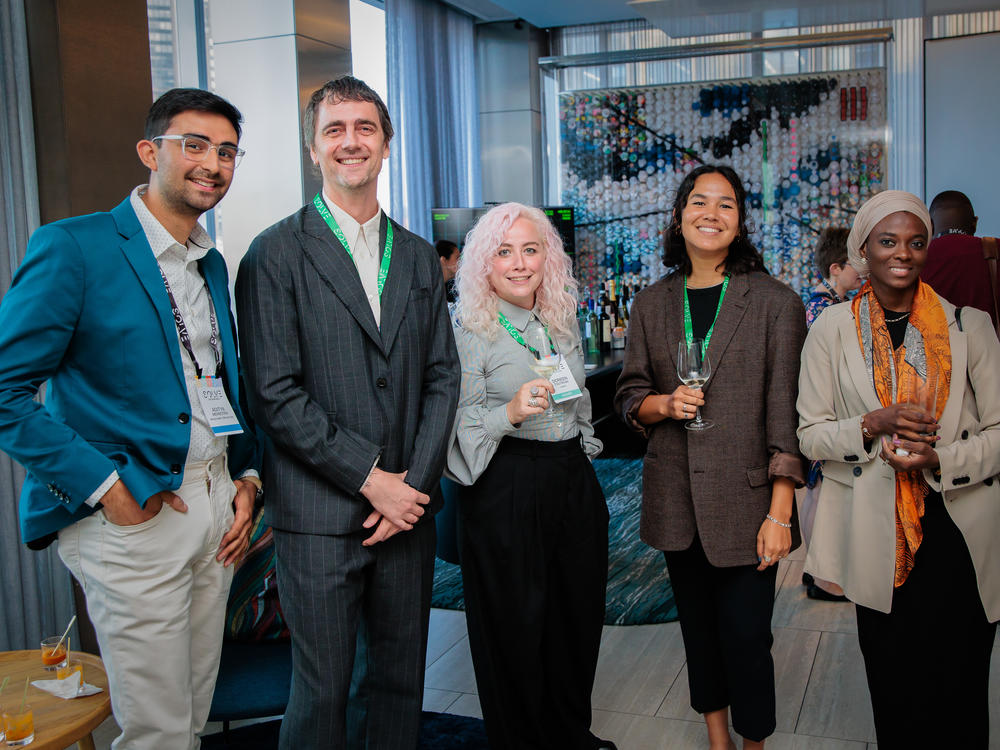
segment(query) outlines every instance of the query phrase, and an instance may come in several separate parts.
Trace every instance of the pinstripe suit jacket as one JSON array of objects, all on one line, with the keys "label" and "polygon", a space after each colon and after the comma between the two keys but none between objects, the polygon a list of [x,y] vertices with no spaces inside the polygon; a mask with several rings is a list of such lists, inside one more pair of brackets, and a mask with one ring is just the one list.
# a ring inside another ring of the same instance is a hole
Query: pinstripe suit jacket
[{"label": "pinstripe suit jacket", "polygon": [[[456,407],[460,373],[437,254],[429,244],[393,222],[394,241],[390,268],[381,299],[381,327],[377,327],[354,264],[311,203],[257,235],[240,265],[235,289],[241,347],[245,363],[249,408],[266,436],[263,469],[268,523],[286,531],[336,535],[359,531],[372,507],[358,492],[377,457],[380,468],[392,472],[408,471],[406,482],[432,498],[426,520],[441,506],[439,484]],[[379,244],[384,246],[388,218],[383,214]]]}]

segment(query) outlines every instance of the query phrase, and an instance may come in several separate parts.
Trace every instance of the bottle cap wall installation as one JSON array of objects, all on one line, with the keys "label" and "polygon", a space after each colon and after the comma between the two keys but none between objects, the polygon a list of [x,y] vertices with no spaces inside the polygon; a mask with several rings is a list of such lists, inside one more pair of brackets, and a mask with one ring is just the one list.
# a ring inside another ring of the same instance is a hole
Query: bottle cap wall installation
[{"label": "bottle cap wall installation", "polygon": [[860,203],[885,187],[887,137],[884,70],[869,69],[816,75],[772,77],[715,84],[690,84],[568,93],[560,96],[562,200],[576,209],[577,274],[583,287],[592,287],[612,275],[644,286],[663,276],[662,243],[676,189],[686,172],[703,163],[731,164],[745,181],[753,243],[761,250],[769,270],[802,294],[816,283],[812,266],[813,248],[821,230],[831,224],[849,226]]}]

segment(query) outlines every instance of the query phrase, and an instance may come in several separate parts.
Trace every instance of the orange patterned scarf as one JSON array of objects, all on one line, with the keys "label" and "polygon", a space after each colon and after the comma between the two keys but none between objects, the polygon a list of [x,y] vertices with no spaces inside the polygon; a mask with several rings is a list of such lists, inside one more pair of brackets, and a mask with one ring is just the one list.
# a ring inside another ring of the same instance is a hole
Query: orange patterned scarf
[{"label": "orange patterned scarf", "polygon": [[[887,406],[899,401],[921,404],[939,420],[947,400],[950,386],[951,360],[947,319],[936,293],[921,281],[915,293],[903,344],[894,351],[883,312],[870,284],[866,282],[852,303],[859,341],[870,376],[881,404]],[[894,586],[898,587],[907,579],[923,537],[921,522],[924,512],[924,500],[930,490],[920,471],[896,472],[896,553]]]}]

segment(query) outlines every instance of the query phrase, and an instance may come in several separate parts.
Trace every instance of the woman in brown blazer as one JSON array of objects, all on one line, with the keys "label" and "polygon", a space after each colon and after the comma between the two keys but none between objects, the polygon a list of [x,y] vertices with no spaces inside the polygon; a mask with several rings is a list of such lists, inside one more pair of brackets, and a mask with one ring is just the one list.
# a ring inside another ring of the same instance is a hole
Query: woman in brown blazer
[{"label": "woman in brown blazer", "polygon": [[[796,400],[800,350],[806,334],[804,305],[792,290],[766,273],[761,257],[748,239],[744,187],[730,167],[705,165],[688,174],[679,188],[665,242],[664,261],[670,273],[635,297],[632,311],[625,360],[614,403],[627,424],[649,437],[644,464],[641,539],[664,552],[678,609],[688,664],[692,708],[705,716],[712,750],[735,748],[728,730],[728,713],[731,706],[733,727],[743,738],[743,748],[759,748],[776,727],[771,623],[777,563],[800,541],[794,510],[794,488],[803,483],[804,465],[798,452]],[[682,385],[677,373],[678,342],[689,336],[709,340],[707,354],[713,367],[711,377],[700,391]],[[700,431],[685,430],[684,423],[694,417],[696,406],[716,426]]]}]

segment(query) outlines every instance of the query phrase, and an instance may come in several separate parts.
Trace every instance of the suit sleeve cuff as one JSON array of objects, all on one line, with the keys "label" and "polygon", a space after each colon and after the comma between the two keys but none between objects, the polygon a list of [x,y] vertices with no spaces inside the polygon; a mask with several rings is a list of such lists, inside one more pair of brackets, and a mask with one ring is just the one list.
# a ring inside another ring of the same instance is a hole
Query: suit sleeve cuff
[{"label": "suit sleeve cuff", "polygon": [[801,455],[781,452],[777,452],[771,456],[768,469],[769,480],[773,480],[780,477],[792,480],[797,487],[802,487],[805,483],[805,475],[803,461]]},{"label": "suit sleeve cuff", "polygon": [[102,483],[84,502],[91,507],[95,507],[101,499],[120,478],[116,469]]},{"label": "suit sleeve cuff", "polygon": [[258,492],[262,489],[262,482],[257,471],[253,469],[248,469],[239,476],[238,479],[246,480],[253,484],[256,488]]}]

